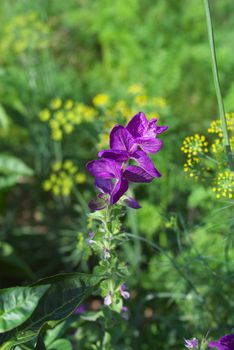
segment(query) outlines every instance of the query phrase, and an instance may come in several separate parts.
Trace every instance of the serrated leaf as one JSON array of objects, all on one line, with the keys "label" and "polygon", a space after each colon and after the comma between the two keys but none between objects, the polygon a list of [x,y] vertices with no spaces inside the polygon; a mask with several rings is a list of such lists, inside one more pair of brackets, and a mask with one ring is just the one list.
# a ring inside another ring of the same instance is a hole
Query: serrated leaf
[{"label": "serrated leaf", "polygon": [[49,287],[49,285],[41,285],[43,286],[27,287],[17,287],[4,289],[0,290],[0,334],[11,330],[19,326],[29,318],[32,314],[38,304],[40,299]]},{"label": "serrated leaf", "polygon": [[103,276],[96,276],[78,273],[72,273],[68,274],[62,274],[43,279],[34,284],[32,287],[51,284],[45,295],[40,300],[36,308],[30,318],[23,324],[15,329],[0,336],[0,345],[7,342],[12,346],[25,343],[36,338],[43,327],[48,326],[53,327],[73,313],[76,308],[97,288],[99,283],[103,280]]}]

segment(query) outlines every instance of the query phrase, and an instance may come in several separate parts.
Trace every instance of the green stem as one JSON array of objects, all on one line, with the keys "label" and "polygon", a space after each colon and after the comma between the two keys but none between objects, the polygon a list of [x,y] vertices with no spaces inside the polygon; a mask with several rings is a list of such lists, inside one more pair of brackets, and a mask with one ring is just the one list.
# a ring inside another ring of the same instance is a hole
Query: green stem
[{"label": "green stem", "polygon": [[223,100],[221,92],[217,61],[216,54],[215,43],[214,38],[212,21],[211,16],[210,5],[209,0],[204,0],[205,9],[207,22],[207,26],[210,46],[211,53],[212,67],[214,82],[216,93],[219,110],[220,117],[224,140],[224,144],[226,152],[229,165],[231,171],[234,171],[234,166],[233,157],[230,145],[226,118]]}]

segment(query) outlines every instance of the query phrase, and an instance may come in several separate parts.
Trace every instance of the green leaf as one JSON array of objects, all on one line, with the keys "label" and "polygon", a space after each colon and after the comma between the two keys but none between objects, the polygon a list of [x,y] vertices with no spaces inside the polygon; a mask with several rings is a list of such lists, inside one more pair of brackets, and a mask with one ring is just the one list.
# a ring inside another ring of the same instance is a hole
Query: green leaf
[{"label": "green leaf", "polygon": [[72,350],[72,346],[69,340],[65,339],[59,339],[55,341],[48,347],[48,350]]},{"label": "green leaf", "polygon": [[21,257],[19,257],[12,246],[6,242],[2,242],[0,245],[0,265],[1,267],[0,272],[0,276],[9,277],[13,276],[13,277],[17,276],[17,278],[33,277],[32,276],[33,274]]},{"label": "green leaf", "polygon": [[33,170],[26,165],[23,161],[16,157],[9,155],[5,154],[1,154],[0,157],[0,189],[10,187],[17,183],[17,181],[21,178],[19,177],[28,176],[32,176],[33,174]]},{"label": "green leaf", "polygon": [[27,287],[17,287],[5,289],[0,290],[0,333],[4,333],[17,327],[27,320],[31,316],[37,305],[40,299],[49,287],[48,285],[41,285],[43,286]]},{"label": "green leaf", "polygon": [[69,274],[62,274],[43,279],[32,285],[31,289],[36,286],[51,285],[39,302],[31,317],[23,324],[15,329],[0,336],[0,345],[7,343],[13,346],[27,342],[36,338],[43,327],[53,327],[73,313],[77,306],[81,303],[98,287],[99,283],[103,280],[103,276],[96,276],[78,273],[71,273]]},{"label": "green leaf", "polygon": [[0,128],[1,128],[6,132],[8,129],[9,124],[9,120],[7,114],[5,110],[2,106],[1,104],[0,107]]},{"label": "green leaf", "polygon": [[1,154],[0,157],[0,171],[2,174],[9,175],[29,176],[30,176],[33,174],[33,170],[26,165],[22,160],[14,156],[6,154]]}]

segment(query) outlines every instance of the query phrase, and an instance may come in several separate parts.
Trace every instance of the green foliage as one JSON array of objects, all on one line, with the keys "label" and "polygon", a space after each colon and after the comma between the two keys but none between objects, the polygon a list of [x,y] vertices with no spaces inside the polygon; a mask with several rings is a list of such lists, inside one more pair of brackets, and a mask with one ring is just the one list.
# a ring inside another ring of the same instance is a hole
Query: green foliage
[{"label": "green foliage", "polygon": [[0,319],[0,333],[3,333],[13,329],[19,326],[30,317],[38,304],[39,300],[45,293],[48,289],[50,285],[48,285],[31,288],[29,287],[16,287],[8,289],[2,289],[0,292],[0,308],[1,312]]},{"label": "green foliage", "polygon": [[[102,278],[77,273],[52,276],[36,282],[32,287],[22,287],[3,290],[1,296],[1,308],[5,312],[1,314],[2,329],[5,333],[0,336],[0,343],[8,349],[18,344],[26,343],[36,338],[42,328],[47,325],[53,327],[71,314],[79,304],[93,292]],[[13,313],[18,316],[12,317]],[[20,315],[20,319],[16,318]],[[12,330],[9,332],[5,331]]]},{"label": "green foliage", "polygon": [[0,189],[2,189],[10,187],[16,183],[21,178],[27,176],[32,176],[33,172],[33,170],[28,167],[22,160],[13,156],[5,154],[1,154],[0,157]]},{"label": "green foliage", "polygon": [[[1,0],[0,5],[0,66],[0,150],[0,286],[3,291],[16,285],[24,286],[48,275],[67,272],[72,274],[46,279],[29,287],[15,287],[30,290],[50,285],[29,318],[17,327],[1,335],[1,349],[9,350],[16,343],[15,350],[36,349],[79,349],[148,350],[154,348],[172,350],[182,348],[183,338],[204,337],[209,329],[211,339],[231,331],[234,321],[231,312],[233,308],[233,199],[223,194],[218,200],[214,197],[225,188],[227,179],[232,187],[231,177],[214,179],[214,174],[221,171],[214,162],[206,182],[200,177],[196,183],[182,171],[186,160],[181,151],[183,139],[198,132],[202,136],[210,123],[209,152],[203,155],[204,165],[208,166],[207,156],[217,155],[219,165],[225,162],[218,121],[203,1],[191,0],[178,1],[102,0],[64,0],[17,1]],[[97,156],[97,151],[108,146],[108,134],[112,126],[119,123],[124,124],[141,109],[149,118],[159,117],[159,125],[169,125],[169,130],[165,133],[163,150],[152,157],[163,177],[145,186],[136,184],[129,189],[143,207],[138,211],[128,211],[123,217],[119,206],[113,210],[113,219],[109,220],[107,227],[114,235],[114,240],[110,239],[103,228],[103,211],[89,215],[88,203],[96,194],[92,180],[85,169],[85,163]],[[231,117],[234,107],[234,67],[232,43],[234,39],[234,3],[230,0],[213,0],[212,12],[223,96],[226,109]],[[119,284],[125,281],[131,297],[124,305],[130,309],[123,313],[119,295]],[[112,309],[101,306],[111,287],[117,296]],[[103,248],[110,245],[113,257],[110,265],[104,258]],[[108,273],[108,280],[102,281],[88,276],[95,271],[99,275]],[[96,245],[88,245],[89,233],[94,230]],[[72,313],[81,302],[86,311],[79,314]],[[82,271],[89,275],[80,275],[75,272]],[[229,131],[234,127],[230,120]]]}]

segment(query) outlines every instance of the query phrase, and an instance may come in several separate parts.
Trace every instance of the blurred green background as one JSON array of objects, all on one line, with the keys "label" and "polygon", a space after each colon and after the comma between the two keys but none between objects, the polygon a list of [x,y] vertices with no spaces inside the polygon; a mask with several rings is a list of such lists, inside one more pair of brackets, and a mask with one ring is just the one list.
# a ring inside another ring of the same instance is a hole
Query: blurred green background
[{"label": "blurred green background", "polygon": [[[0,288],[29,283],[41,277],[65,271],[92,271],[95,261],[87,244],[87,203],[95,194],[92,178],[85,169],[86,162],[96,157],[97,151],[106,144],[108,131],[114,123],[124,122],[140,110],[149,115],[158,114],[162,125],[169,125],[169,131],[163,135],[164,149],[153,158],[163,177],[147,186],[134,186],[133,191],[143,207],[138,212],[129,211],[124,223],[129,231],[159,245],[161,250],[153,249],[147,243],[136,241],[125,244],[121,252],[124,261],[129,263],[131,275],[127,284],[132,293],[132,299],[128,304],[130,310],[129,319],[121,324],[121,333],[113,330],[113,349],[177,349],[182,347],[183,338],[202,337],[210,330],[213,336],[230,331],[234,323],[233,312],[234,252],[232,248],[234,225],[232,204],[217,200],[204,182],[192,182],[183,172],[184,156],[180,150],[184,137],[195,133],[206,134],[210,122],[217,117],[218,112],[213,82],[203,0],[143,0],[48,0],[1,0],[0,5],[0,206],[1,213],[0,250]],[[231,113],[234,109],[234,2],[230,0],[212,0],[211,4],[222,90],[227,111]],[[78,331],[72,333],[69,325],[64,328],[64,337],[71,341],[74,349],[91,349],[90,345],[100,338],[100,328],[77,317],[75,325]],[[94,308],[92,299],[85,305],[90,309]]]}]

